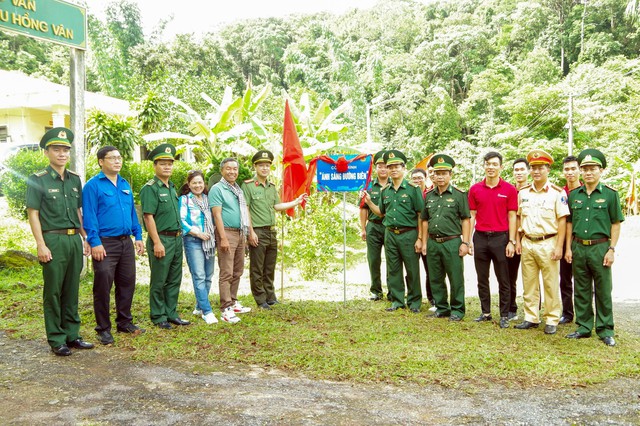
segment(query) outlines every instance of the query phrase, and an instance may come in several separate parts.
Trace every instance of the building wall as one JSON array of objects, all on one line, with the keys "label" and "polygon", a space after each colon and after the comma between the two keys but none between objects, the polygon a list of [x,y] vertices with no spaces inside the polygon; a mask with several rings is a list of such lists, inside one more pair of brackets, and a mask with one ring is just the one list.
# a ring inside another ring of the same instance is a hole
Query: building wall
[{"label": "building wall", "polygon": [[[13,109],[8,109],[0,110],[0,125],[7,125],[9,135],[8,142],[38,142],[46,130],[53,127],[53,121],[52,112],[43,110],[28,108],[17,108]],[[64,117],[65,126],[70,127],[68,115]]]}]

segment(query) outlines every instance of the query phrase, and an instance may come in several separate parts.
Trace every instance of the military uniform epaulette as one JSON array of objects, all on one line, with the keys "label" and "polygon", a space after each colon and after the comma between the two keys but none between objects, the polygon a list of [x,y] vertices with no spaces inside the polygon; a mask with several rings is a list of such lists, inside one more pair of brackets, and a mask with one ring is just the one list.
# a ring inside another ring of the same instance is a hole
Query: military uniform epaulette
[{"label": "military uniform epaulette", "polygon": [[48,171],[46,169],[42,169],[44,170],[41,170],[35,173],[35,176],[40,177],[44,176],[48,174]]},{"label": "military uniform epaulette", "polygon": [[435,184],[434,186],[427,190],[426,194],[427,192],[427,194],[433,192],[436,188]]},{"label": "military uniform epaulette", "polygon": [[614,188],[613,188],[610,186],[605,184],[604,186],[609,189],[615,192],[619,192]]},{"label": "military uniform epaulette", "polygon": [[70,170],[66,170],[71,174],[79,177],[79,174],[77,172]]},{"label": "military uniform epaulette", "polygon": [[252,183],[254,180],[254,178],[251,178],[244,180],[244,183]]},{"label": "military uniform epaulette", "polygon": [[454,186],[453,187],[454,189],[461,193],[466,194],[466,191],[460,189]]},{"label": "military uniform epaulette", "polygon": [[155,181],[154,179],[149,179],[151,180],[147,181],[145,185],[149,185],[150,186],[154,185]]},{"label": "military uniform epaulette", "polygon": [[521,188],[516,190],[520,191],[526,189],[527,189],[531,188],[532,184],[530,183],[527,184]]},{"label": "military uniform epaulette", "polygon": [[562,192],[564,189],[563,188],[558,186],[554,184],[550,184],[551,188],[552,188],[557,191],[560,192]]}]

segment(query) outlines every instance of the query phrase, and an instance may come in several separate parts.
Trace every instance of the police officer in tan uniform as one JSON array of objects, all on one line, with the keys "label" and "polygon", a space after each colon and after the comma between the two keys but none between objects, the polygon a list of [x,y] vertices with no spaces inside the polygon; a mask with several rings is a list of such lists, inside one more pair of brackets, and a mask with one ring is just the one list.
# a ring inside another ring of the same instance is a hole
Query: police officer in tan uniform
[{"label": "police officer in tan uniform", "polygon": [[533,183],[521,189],[518,195],[518,228],[516,252],[521,254],[522,271],[524,292],[524,321],[514,327],[520,329],[537,328],[539,324],[540,288],[539,277],[542,273],[544,295],[544,304],[545,334],[555,334],[562,310],[559,288],[559,261],[562,256],[566,227],[566,218],[569,214],[566,192],[562,188],[548,182],[550,167],[553,162],[552,156],[542,150],[537,149],[532,151],[526,156],[530,166]]}]

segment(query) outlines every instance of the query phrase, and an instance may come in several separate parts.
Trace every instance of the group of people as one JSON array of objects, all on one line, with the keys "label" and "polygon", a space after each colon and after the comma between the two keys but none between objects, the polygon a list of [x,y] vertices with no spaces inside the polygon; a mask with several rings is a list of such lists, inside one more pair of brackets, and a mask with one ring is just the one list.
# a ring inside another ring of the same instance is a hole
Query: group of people
[{"label": "group of people", "polygon": [[599,150],[585,149],[578,157],[567,156],[562,163],[567,186],[559,187],[549,181],[549,173],[554,160],[545,150],[535,149],[512,163],[515,186],[500,177],[504,167],[502,154],[492,151],[483,156],[484,178],[465,192],[451,185],[455,160],[448,155],[436,154],[431,157],[428,170],[414,169],[410,175],[412,184],[405,180],[407,158],[398,150],[381,151],[374,156],[375,178],[364,193],[360,216],[361,234],[366,243],[371,282],[371,301],[383,300],[381,253],[384,248],[386,264],[387,299],[392,302],[387,312],[407,308],[416,313],[421,311],[422,297],[419,268],[420,256],[425,262],[427,298],[433,306],[432,317],[460,321],[465,317],[464,255],[473,255],[482,312],[475,322],[492,321],[489,276],[492,263],[498,283],[500,328],[508,328],[511,321],[518,320],[516,297],[518,269],[522,270],[524,309],[524,320],[513,327],[522,330],[539,328],[541,321],[542,298],[540,289],[542,277],[544,334],[556,334],[558,324],[576,323],[577,329],[565,337],[572,339],[589,338],[593,331],[608,346],[615,346],[611,295],[612,285],[611,267],[624,218],[617,192],[600,181],[607,160]]},{"label": "group of people", "polygon": [[97,158],[101,171],[83,186],[79,176],[66,168],[74,137],[72,131],[61,126],[47,131],[39,143],[50,165],[28,177],[26,203],[30,226],[36,242],[38,259],[43,267],[43,310],[48,343],[56,356],[70,356],[73,349],[90,349],[95,346],[81,338],[78,308],[79,281],[83,265],[82,255],[91,256],[94,272],[93,301],[98,341],[105,345],[114,343],[110,313],[110,292],[115,286],[116,331],[136,335],[146,332],[133,322],[131,311],[136,281],[136,255],[148,254],[150,267],[149,305],[151,322],[161,330],[191,324],[178,315],[177,307],[182,278],[183,252],[192,276],[196,303],[194,312],[208,324],[218,323],[209,299],[217,252],[219,269],[220,319],[235,324],[241,320],[236,314],[250,312],[237,299],[239,282],[244,269],[245,241],[249,243],[251,291],[258,306],[265,310],[278,303],[273,284],[277,252],[274,212],[295,207],[305,199],[305,195],[282,204],[275,187],[268,179],[274,155],[265,149],[252,156],[256,176],[241,185],[237,183],[239,164],[236,158],[225,158],[220,165],[221,178],[208,192],[204,174],[198,170],[191,170],[179,194],[171,180],[176,151],[172,144],[161,144],[150,152],[148,158],[153,161],[154,177],[145,184],[140,192],[143,222],[148,234],[146,245],[142,241],[142,229],[138,218],[130,185],[119,173],[124,160],[116,147],[106,146],[98,149]]},{"label": "group of people", "polygon": [[[372,300],[383,300],[381,253],[385,249],[389,312],[408,307],[413,312],[420,313],[422,302],[419,259],[423,260],[427,281],[427,297],[434,310],[432,316],[461,322],[465,315],[464,256],[473,254],[482,313],[475,321],[492,321],[489,276],[491,263],[499,283],[499,327],[508,329],[510,321],[517,320],[516,281],[520,266],[523,279],[524,319],[515,329],[539,328],[541,306],[540,275],[544,294],[544,333],[556,334],[558,324],[576,322],[577,330],[565,336],[573,339],[591,337],[595,322],[595,333],[609,346],[615,345],[611,293],[611,267],[623,217],[617,192],[599,181],[607,160],[600,151],[589,149],[564,159],[563,168],[567,184],[563,189],[547,180],[554,159],[541,149],[513,162],[514,186],[500,177],[504,158],[496,151],[484,155],[485,178],[465,192],[451,185],[455,160],[446,154],[433,155],[428,170],[416,169],[411,172],[411,183],[405,180],[407,158],[400,150],[379,151],[373,158],[376,177],[363,195],[360,218],[370,271]],[[92,258],[94,272],[93,301],[98,339],[105,346],[114,342],[110,314],[110,292],[115,283],[116,331],[136,335],[146,331],[134,324],[131,309],[136,280],[136,255],[148,254],[150,266],[149,306],[151,322],[162,330],[191,324],[176,311],[182,278],[183,252],[192,276],[196,305],[193,313],[210,325],[218,322],[209,298],[217,252],[219,271],[220,319],[231,324],[241,321],[237,314],[251,311],[237,300],[239,282],[244,270],[245,244],[249,245],[251,292],[259,309],[269,309],[278,302],[273,285],[277,253],[275,212],[294,208],[306,199],[305,193],[291,202],[281,202],[275,185],[269,181],[274,154],[262,149],[252,157],[255,176],[238,185],[239,164],[237,158],[225,158],[220,165],[221,180],[207,190],[204,173],[196,169],[188,172],[187,181],[178,191],[170,179],[177,150],[170,144],[160,144],[147,157],[153,161],[154,175],[140,191],[143,222],[148,234],[145,246],[130,184],[119,175],[124,160],[116,147],[106,146],[98,150],[97,157],[101,171],[83,186],[79,176],[66,168],[74,136],[70,130],[59,126],[47,132],[39,142],[50,165],[28,177],[26,203],[29,223],[37,245],[38,258],[43,268],[43,309],[48,343],[56,355],[69,356],[72,349],[93,349],[79,334],[78,293],[83,254]]]}]

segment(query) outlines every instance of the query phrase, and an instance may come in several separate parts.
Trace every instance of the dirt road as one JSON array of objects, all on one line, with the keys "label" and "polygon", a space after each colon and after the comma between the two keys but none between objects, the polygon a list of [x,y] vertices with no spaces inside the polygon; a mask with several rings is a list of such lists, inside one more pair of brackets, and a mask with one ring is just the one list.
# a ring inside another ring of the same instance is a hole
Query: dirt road
[{"label": "dirt road", "polygon": [[[64,424],[145,425],[181,425],[222,423],[232,425],[359,425],[363,424],[514,425],[566,424],[601,425],[640,425],[640,380],[623,379],[588,387],[556,390],[543,388],[521,389],[516,382],[510,387],[488,383],[486,389],[463,385],[458,389],[449,389],[436,385],[422,387],[414,385],[398,386],[379,384],[361,384],[310,380],[256,367],[233,368],[201,375],[197,366],[178,362],[169,365],[156,366],[132,361],[126,351],[112,346],[74,353],[71,357],[59,358],[52,355],[44,342],[9,339],[4,333],[0,333],[0,376],[1,424],[34,425]],[[633,314],[640,312],[640,303],[617,308]]]}]

